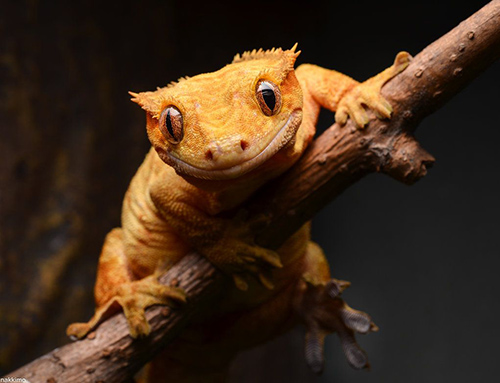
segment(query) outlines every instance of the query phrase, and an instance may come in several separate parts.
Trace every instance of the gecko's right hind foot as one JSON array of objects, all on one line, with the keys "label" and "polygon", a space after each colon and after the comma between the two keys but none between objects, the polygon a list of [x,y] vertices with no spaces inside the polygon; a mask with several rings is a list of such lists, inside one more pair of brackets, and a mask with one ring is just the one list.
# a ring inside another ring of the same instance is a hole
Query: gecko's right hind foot
[{"label": "gecko's right hind foot", "polygon": [[324,361],[323,349],[325,336],[331,333],[337,333],[341,342],[342,348],[349,364],[356,369],[369,368],[369,363],[366,353],[358,344],[355,338],[356,333],[364,334],[379,330],[368,314],[351,308],[340,297],[342,291],[349,286],[349,282],[332,279],[324,285],[315,285],[305,281],[296,308],[306,327],[305,357],[307,363],[313,372],[319,374],[323,371]]}]

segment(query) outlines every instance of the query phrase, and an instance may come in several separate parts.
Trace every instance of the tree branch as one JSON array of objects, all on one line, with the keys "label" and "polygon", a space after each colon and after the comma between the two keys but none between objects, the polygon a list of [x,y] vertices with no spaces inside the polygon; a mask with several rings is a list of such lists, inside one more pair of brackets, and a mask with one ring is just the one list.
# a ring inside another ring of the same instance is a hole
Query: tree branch
[{"label": "tree branch", "polygon": [[[264,246],[276,248],[323,207],[338,196],[348,187],[367,174],[373,172],[383,172],[402,182],[410,184],[424,176],[435,159],[415,141],[412,133],[421,120],[439,108],[462,89],[483,70],[500,57],[500,0],[494,0],[417,55],[406,70],[386,84],[382,92],[395,108],[391,120],[373,120],[365,130],[357,130],[350,121],[344,128],[335,124],[315,140],[299,162],[286,174],[268,185],[251,200],[247,207],[251,222],[261,222],[255,230],[257,242]],[[23,377],[34,383],[75,381],[82,382],[128,382],[135,372],[178,334],[196,312],[204,309],[227,279],[202,257],[191,253],[160,278],[161,283],[177,285],[186,290],[189,302],[177,310],[161,307],[149,308],[146,315],[151,325],[151,335],[145,339],[131,340],[123,313],[116,315],[105,322],[85,339],[58,348],[13,372],[8,376]]]}]

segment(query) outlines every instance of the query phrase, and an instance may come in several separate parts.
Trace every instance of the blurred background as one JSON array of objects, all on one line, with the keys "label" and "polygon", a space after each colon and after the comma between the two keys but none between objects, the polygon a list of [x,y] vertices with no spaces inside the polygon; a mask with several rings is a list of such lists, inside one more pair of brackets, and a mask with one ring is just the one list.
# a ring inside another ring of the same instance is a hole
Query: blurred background
[{"label": "blurred background", "polygon": [[[364,1],[250,2],[136,1],[1,1],[0,21],[0,374],[6,373],[66,342],[65,325],[87,319],[93,311],[92,291],[98,258],[104,235],[119,223],[121,200],[129,182],[148,149],[144,113],[129,101],[128,91],[152,90],[180,77],[216,70],[231,61],[234,54],[255,48],[290,47],[297,41],[302,52],[297,64],[309,62],[340,71],[362,81],[390,65],[398,51],[405,50],[414,55],[488,2],[484,1]],[[232,382],[452,382],[493,381],[497,374],[500,309],[498,275],[500,252],[500,211],[499,138],[500,66],[498,62],[443,108],[423,122],[416,133],[423,146],[438,159],[426,178],[410,188],[377,173],[355,184],[313,220],[313,235],[328,255],[334,276],[353,282],[344,297],[351,306],[371,314],[381,331],[359,339],[371,359],[371,372],[350,370],[334,335],[326,341],[326,367],[322,378],[308,373],[303,356],[303,334],[300,328],[268,345],[240,354],[232,369]],[[333,113],[322,113],[319,125],[326,129],[333,121]]]}]

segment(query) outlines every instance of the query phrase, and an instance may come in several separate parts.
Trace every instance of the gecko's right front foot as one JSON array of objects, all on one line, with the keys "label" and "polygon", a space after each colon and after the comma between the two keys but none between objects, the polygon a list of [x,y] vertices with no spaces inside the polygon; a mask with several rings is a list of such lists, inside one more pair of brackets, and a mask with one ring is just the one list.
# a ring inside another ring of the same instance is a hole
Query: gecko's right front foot
[{"label": "gecko's right front foot", "polygon": [[145,316],[145,308],[155,305],[167,305],[171,306],[175,302],[186,302],[186,297],[184,291],[179,288],[163,285],[158,282],[156,276],[153,275],[137,281],[122,284],[118,287],[115,295],[105,304],[97,308],[92,318],[87,323],[74,323],[68,326],[67,331],[67,335],[74,339],[82,339],[101,322],[106,319],[119,310],[120,305],[128,322],[130,335],[134,338],[142,337],[148,335],[150,331],[150,326]]}]

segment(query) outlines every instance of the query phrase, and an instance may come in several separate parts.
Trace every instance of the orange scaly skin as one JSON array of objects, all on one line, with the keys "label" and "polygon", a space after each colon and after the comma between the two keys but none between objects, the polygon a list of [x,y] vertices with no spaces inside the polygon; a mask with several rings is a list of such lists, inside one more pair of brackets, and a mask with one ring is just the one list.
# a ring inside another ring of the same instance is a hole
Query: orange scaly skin
[{"label": "orange scaly skin", "polygon": [[197,251],[234,279],[234,287],[225,292],[219,305],[184,332],[152,365],[149,371],[150,381],[201,382],[223,381],[230,360],[238,350],[266,341],[289,328],[299,316],[308,328],[306,339],[306,359],[314,371],[322,371],[322,340],[327,333],[338,332],[350,365],[359,368],[367,366],[366,356],[353,339],[354,332],[366,332],[376,329],[367,315],[349,308],[338,296],[348,283],[330,279],[328,264],[320,248],[310,241],[309,224],[305,225],[276,251],[256,246],[239,209],[252,193],[269,180],[284,172],[298,160],[313,137],[320,107],[336,111],[337,122],[344,123],[349,115],[361,128],[369,121],[364,106],[371,108],[378,117],[390,118],[391,107],[380,95],[381,86],[407,66],[409,55],[401,52],[390,68],[362,84],[337,72],[306,64],[294,69],[294,62],[299,53],[292,50],[253,51],[236,56],[233,62],[218,71],[184,79],[153,92],[133,93],[134,99],[147,113],[147,129],[152,148],[130,184],[123,203],[122,226],[108,233],[100,258],[95,289],[96,312],[88,323],[75,323],[68,327],[68,334],[80,339],[121,306],[127,318],[132,337],[147,336],[149,328],[143,309],[154,304],[170,304],[172,300],[184,301],[183,292],[178,289],[160,285],[155,278],[191,250]]}]

